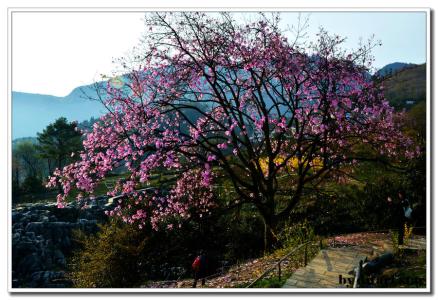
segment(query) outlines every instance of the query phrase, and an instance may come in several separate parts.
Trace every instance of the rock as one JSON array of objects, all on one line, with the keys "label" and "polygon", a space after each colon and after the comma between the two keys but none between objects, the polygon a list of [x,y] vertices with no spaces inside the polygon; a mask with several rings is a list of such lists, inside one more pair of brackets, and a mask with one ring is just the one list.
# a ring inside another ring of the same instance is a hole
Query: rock
[{"label": "rock", "polygon": [[43,228],[45,227],[44,223],[40,222],[32,222],[28,223],[25,229],[26,232],[34,232],[36,234],[42,234],[43,232]]},{"label": "rock", "polygon": [[40,270],[44,268],[43,264],[42,266],[41,258],[35,253],[30,254],[32,255],[28,255],[21,259],[16,268],[17,272],[23,274],[35,272]]},{"label": "rock", "polygon": [[57,219],[57,221],[70,222],[76,222],[77,219],[80,213],[78,209],[73,207],[67,207],[60,209],[55,207],[53,208],[52,209],[52,215],[56,217]]},{"label": "rock", "polygon": [[18,212],[12,212],[11,217],[13,223],[17,222],[22,218],[22,214]]},{"label": "rock", "polygon": [[49,217],[47,216],[42,216],[37,220],[40,222],[44,222],[42,223],[49,222]]},{"label": "rock", "polygon": [[104,208],[108,201],[108,197],[104,196],[83,202],[89,206],[83,209],[75,202],[68,204],[64,209],[58,209],[56,203],[36,203],[22,204],[14,208],[11,214],[12,222],[12,282],[14,287],[45,287],[60,288],[73,286],[71,282],[60,272],[49,270],[66,268],[67,262],[66,256],[72,251],[75,245],[72,240],[73,230],[81,230],[88,234],[95,233],[99,230],[98,223],[106,222],[107,218],[104,213]]},{"label": "rock", "polygon": [[12,232],[14,232],[18,231],[18,230],[23,228],[23,223],[19,222],[21,223],[16,223],[12,225]]},{"label": "rock", "polygon": [[33,214],[33,213],[29,215],[29,221],[32,222],[36,222],[40,220],[40,216],[36,213]]},{"label": "rock", "polygon": [[12,236],[12,242],[14,243],[18,243],[19,239],[20,241],[21,236],[19,232],[15,232]]},{"label": "rock", "polygon": [[59,249],[55,249],[57,250],[54,250],[53,256],[55,263],[62,267],[65,267],[66,265],[66,260],[64,255]]},{"label": "rock", "polygon": [[27,241],[23,239],[17,243],[13,249],[14,253],[13,254],[18,256],[22,256],[27,254],[32,253],[37,251],[37,249],[35,245],[32,241]]},{"label": "rock", "polygon": [[25,233],[26,237],[27,237],[31,240],[35,240],[35,233],[31,231],[29,232],[27,232]]},{"label": "rock", "polygon": [[31,274],[31,280],[29,284],[29,287],[36,288],[44,287],[48,288],[52,286],[53,287],[55,286],[59,288],[66,287],[64,283],[61,282],[65,281],[65,273],[62,271],[38,271]]}]

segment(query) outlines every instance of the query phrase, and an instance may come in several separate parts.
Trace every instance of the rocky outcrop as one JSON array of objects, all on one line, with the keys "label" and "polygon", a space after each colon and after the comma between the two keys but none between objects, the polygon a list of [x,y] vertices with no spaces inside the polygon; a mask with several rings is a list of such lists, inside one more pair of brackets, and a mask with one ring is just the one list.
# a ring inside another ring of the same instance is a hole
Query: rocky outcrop
[{"label": "rocky outcrop", "polygon": [[25,204],[12,208],[12,273],[13,287],[44,288],[62,288],[71,286],[71,282],[65,277],[66,258],[76,247],[73,237],[74,230],[81,230],[88,234],[98,232],[98,223],[104,223],[107,217],[104,212],[110,207],[113,201],[109,201],[107,197],[100,197],[89,202],[86,206],[81,208],[77,203],[70,204],[60,210],[55,204],[45,204],[41,203]]}]

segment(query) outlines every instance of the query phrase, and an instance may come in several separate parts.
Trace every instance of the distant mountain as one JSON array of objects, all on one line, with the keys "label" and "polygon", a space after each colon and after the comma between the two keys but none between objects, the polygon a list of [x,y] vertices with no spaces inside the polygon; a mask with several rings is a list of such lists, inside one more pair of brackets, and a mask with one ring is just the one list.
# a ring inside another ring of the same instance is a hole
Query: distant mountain
[{"label": "distant mountain", "polygon": [[14,150],[19,143],[25,142],[29,142],[33,144],[37,144],[38,142],[37,138],[35,137],[23,137],[21,138],[13,139],[12,142],[12,149]]},{"label": "distant mountain", "polygon": [[[90,118],[96,118],[106,113],[106,109],[100,102],[87,99],[86,95],[93,97],[97,96],[93,85],[87,85],[76,88],[68,95],[64,97],[18,92],[12,91],[12,139],[27,137],[36,137],[37,133],[42,131],[45,127],[60,117],[65,117],[70,121],[74,121],[83,122],[81,129],[91,128],[92,123],[95,122]],[[387,65],[373,75],[386,74],[381,76],[385,87],[385,95],[392,105],[398,109],[411,107],[418,102],[426,99],[426,64],[418,65],[406,63],[395,62]],[[189,118],[193,120],[197,119],[197,114],[190,110]],[[107,82],[99,82],[103,86]],[[83,121],[89,121],[89,124]]]},{"label": "distant mountain", "polygon": [[423,64],[403,69],[384,79],[383,82],[385,89],[385,97],[389,100],[390,104],[397,109],[408,108],[408,109],[419,102],[426,100],[426,64]]},{"label": "distant mountain", "polygon": [[398,72],[404,69],[417,66],[416,64],[409,63],[395,62],[390,64],[389,64],[378,70],[375,74],[381,77],[389,76],[393,75]]},{"label": "distant mountain", "polygon": [[[70,94],[64,97],[58,97],[50,95],[46,95],[18,92],[12,91],[12,140],[27,137],[36,137],[38,132],[40,132],[50,124],[60,117],[65,117],[69,121],[79,121],[78,127],[83,130],[85,129],[89,130],[98,117],[106,113],[107,111],[103,104],[98,101],[93,101],[88,98],[97,98],[96,92],[94,84],[83,86],[74,89]],[[192,110],[186,110],[186,116],[193,121],[199,118],[200,114]],[[113,84],[120,84],[119,81],[123,81],[130,80],[125,76],[119,76]],[[106,87],[107,81],[97,82],[99,89]]]},{"label": "distant mountain", "polygon": [[36,94],[12,91],[12,139],[27,137],[36,137],[36,133],[41,131],[48,125],[60,117],[65,117],[70,121],[76,121],[80,122],[91,118],[100,116],[106,112],[105,108],[100,102],[87,99],[85,95],[93,97],[96,95],[93,85],[89,85],[76,88],[68,95],[64,97],[59,97],[48,95]]}]

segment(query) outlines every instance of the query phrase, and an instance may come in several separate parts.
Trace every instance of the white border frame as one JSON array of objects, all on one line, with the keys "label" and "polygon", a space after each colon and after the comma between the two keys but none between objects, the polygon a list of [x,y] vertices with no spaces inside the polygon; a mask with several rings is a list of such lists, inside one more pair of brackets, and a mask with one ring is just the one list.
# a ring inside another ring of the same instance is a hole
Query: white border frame
[{"label": "white border frame", "polygon": [[[347,294],[368,293],[372,294],[379,293],[424,293],[431,293],[431,215],[431,187],[430,183],[431,177],[431,116],[431,60],[431,35],[430,26],[431,8],[314,8],[264,7],[256,8],[252,7],[232,8],[216,7],[201,8],[197,7],[153,8],[115,8],[80,8],[74,7],[70,8],[64,7],[57,8],[9,7],[7,12],[8,56],[8,80],[7,84],[8,98],[8,128],[7,132],[8,142],[7,152],[8,156],[8,175],[7,179],[8,197],[8,282],[8,292],[13,293],[129,293],[200,293],[204,294],[219,293],[238,293],[249,294],[270,293],[274,294],[297,293],[336,293]],[[422,12],[426,13],[426,34],[427,38],[426,45],[426,62],[427,82],[426,89],[427,117],[426,121],[427,127],[427,153],[426,166],[427,178],[426,182],[427,204],[426,227],[427,233],[427,258],[426,262],[427,268],[426,288],[399,288],[351,289],[315,288],[304,289],[268,288],[253,289],[235,288],[221,289],[217,288],[199,289],[177,288],[103,288],[96,289],[74,288],[57,289],[43,288],[12,288],[12,246],[11,231],[12,227],[11,214],[12,210],[11,171],[11,137],[12,75],[12,13],[17,12],[103,12],[131,12],[164,11],[195,11],[215,12],[222,10],[237,12],[271,11],[288,12]]]}]

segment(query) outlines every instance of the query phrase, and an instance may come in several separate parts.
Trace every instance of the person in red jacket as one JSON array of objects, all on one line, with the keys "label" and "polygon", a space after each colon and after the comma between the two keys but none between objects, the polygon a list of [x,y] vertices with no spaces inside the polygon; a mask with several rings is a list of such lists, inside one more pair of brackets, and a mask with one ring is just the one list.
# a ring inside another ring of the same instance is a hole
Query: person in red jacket
[{"label": "person in red jacket", "polygon": [[202,281],[201,283],[203,287],[205,284],[205,280],[207,268],[207,261],[205,253],[201,250],[198,255],[195,259],[192,264],[192,268],[194,273],[194,279],[193,288],[196,288],[197,282],[200,278]]}]

